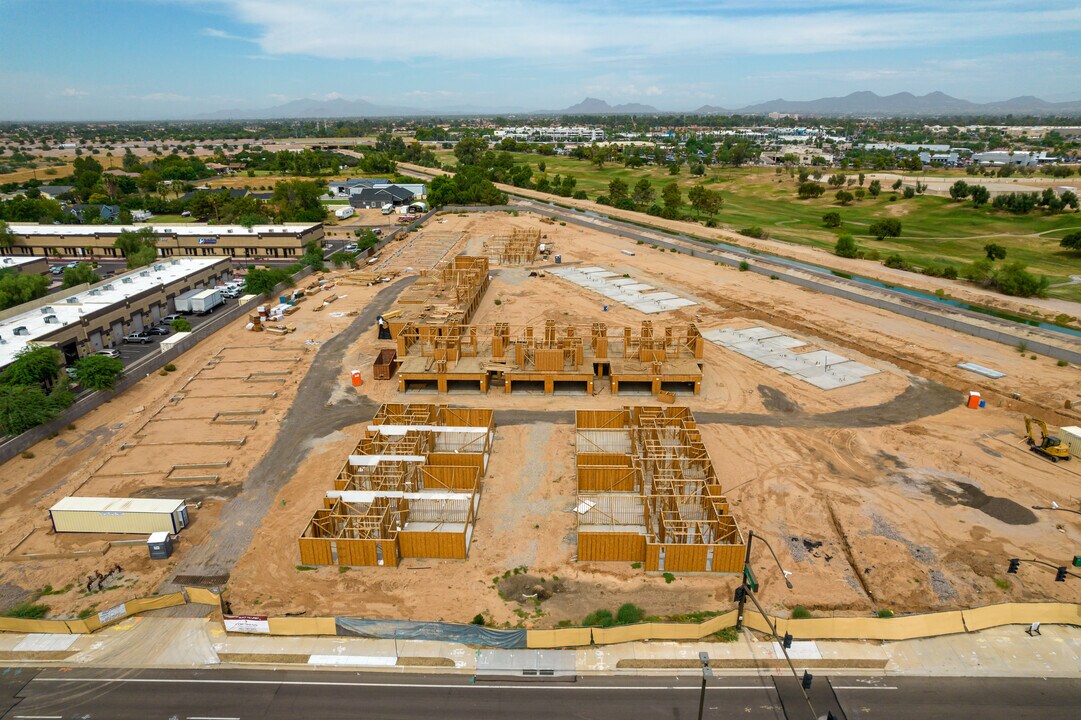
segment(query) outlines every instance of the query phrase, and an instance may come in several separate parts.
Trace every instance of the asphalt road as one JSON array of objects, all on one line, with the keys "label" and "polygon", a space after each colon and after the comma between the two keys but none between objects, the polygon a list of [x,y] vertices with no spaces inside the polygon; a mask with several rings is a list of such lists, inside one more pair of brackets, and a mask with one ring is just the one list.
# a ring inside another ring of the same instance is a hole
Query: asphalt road
[{"label": "asphalt road", "polygon": [[[572,682],[473,681],[468,677],[265,670],[178,670],[52,669],[41,671],[0,669],[0,708],[2,720],[154,720],[228,720],[317,718],[321,720],[354,719],[476,720],[480,718],[631,720],[653,718],[684,720],[697,717],[701,680],[692,674],[682,678],[654,677],[587,678]],[[849,719],[884,720],[973,717],[984,720],[1076,718],[1081,679],[864,678],[820,677],[814,683],[836,694],[841,710]],[[770,677],[725,677],[712,680],[705,694],[705,719],[806,720],[811,716],[804,703],[785,709]]]}]

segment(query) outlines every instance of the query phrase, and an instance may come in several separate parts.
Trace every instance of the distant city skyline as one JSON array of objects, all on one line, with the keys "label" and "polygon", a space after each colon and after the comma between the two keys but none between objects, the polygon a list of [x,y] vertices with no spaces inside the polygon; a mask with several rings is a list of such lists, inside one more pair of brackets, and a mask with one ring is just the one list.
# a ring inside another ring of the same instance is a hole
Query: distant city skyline
[{"label": "distant city skyline", "polygon": [[777,98],[805,100],[869,90],[885,95],[905,91],[920,95],[936,90],[977,103],[1031,94],[1049,101],[1081,100],[1081,5],[1055,0],[1030,5],[1000,0],[933,2],[929,0],[820,0],[810,3],[787,0],[597,0],[589,6],[567,0],[416,0],[399,8],[358,2],[338,4],[285,0],[5,0],[0,3],[0,120],[85,120],[180,119],[227,110],[258,110],[296,100],[361,99],[383,106],[436,110],[555,111],[594,96],[613,104],[644,103],[665,110],[692,110],[703,105],[736,108]]}]

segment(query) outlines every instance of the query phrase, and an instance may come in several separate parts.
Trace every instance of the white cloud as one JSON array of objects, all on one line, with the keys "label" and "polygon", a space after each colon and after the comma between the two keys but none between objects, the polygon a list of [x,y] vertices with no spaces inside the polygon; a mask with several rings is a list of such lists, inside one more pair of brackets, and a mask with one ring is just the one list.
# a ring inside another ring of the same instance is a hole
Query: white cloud
[{"label": "white cloud", "polygon": [[[955,0],[945,3],[922,0],[890,0],[856,5],[852,2],[797,3],[699,2],[695,0],[647,3],[634,0],[600,0],[588,5],[559,0],[472,0],[413,0],[408,9],[409,21],[394,13],[373,13],[369,3],[311,3],[306,0],[204,0],[222,7],[232,18],[254,28],[254,40],[266,54],[301,55],[335,59],[406,60],[421,58],[454,59],[522,59],[532,63],[557,61],[569,64],[600,55],[611,57],[709,57],[741,55],[777,55],[924,46],[951,42],[1081,31],[1081,5],[1067,0],[1046,0],[1038,5],[994,0]],[[214,37],[229,35],[216,30]]]},{"label": "white cloud", "polygon": [[192,97],[176,93],[166,92],[155,92],[139,96],[135,99],[146,101],[159,102],[192,102]]},{"label": "white cloud", "polygon": [[66,97],[85,97],[90,94],[86,91],[74,88],[66,88],[60,92],[60,95]]},{"label": "white cloud", "polygon": [[251,39],[240,36],[215,28],[206,28],[202,29],[201,34],[208,37],[221,39],[251,42]]}]

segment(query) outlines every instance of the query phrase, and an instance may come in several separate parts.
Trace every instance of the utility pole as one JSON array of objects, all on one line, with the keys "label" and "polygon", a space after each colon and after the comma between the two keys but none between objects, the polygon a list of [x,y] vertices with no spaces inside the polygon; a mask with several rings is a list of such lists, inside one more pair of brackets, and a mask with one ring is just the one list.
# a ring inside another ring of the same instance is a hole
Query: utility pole
[{"label": "utility pole", "polygon": [[709,665],[710,659],[708,653],[704,652],[699,652],[699,658],[702,664],[702,677],[700,697],[698,712],[698,720],[703,720],[704,705],[705,697],[705,692],[708,680],[713,678],[712,670]]},{"label": "utility pole", "polygon": [[792,590],[793,586],[774,551],[767,541],[760,536],[756,536],[753,531],[749,531],[748,535],[743,572],[741,580],[741,591],[738,603],[736,630],[742,630],[746,599],[749,590],[757,591],[758,587],[750,565],[753,541],[757,537],[766,546],[781,572],[788,589]]}]

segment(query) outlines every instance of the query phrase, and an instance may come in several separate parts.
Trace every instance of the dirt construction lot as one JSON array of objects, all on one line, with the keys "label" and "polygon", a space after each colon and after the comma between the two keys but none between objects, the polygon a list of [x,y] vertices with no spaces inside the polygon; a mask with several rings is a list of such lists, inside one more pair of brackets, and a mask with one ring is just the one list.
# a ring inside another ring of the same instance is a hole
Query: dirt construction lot
[{"label": "dirt construction lot", "polygon": [[[15,603],[47,584],[65,593],[41,598],[59,617],[172,587],[173,579],[222,580],[234,613],[295,613],[467,621],[480,612],[496,624],[550,626],[631,601],[657,617],[729,608],[735,576],[679,575],[670,582],[624,563],[576,563],[573,410],[656,403],[649,395],[613,394],[600,382],[595,395],[459,390],[447,395],[424,392],[397,393],[398,381],[372,381],[369,369],[380,347],[373,322],[413,277],[373,287],[346,284],[349,273],[340,271],[344,283],[301,306],[286,322],[299,328],[292,335],[251,334],[237,323],[192,349],[169,377],[151,376],[54,439],[0,468],[4,479],[0,529],[0,605]],[[515,227],[539,227],[568,267],[600,266],[698,304],[648,316],[548,273],[555,266],[492,267],[493,280],[473,323],[607,322],[611,326],[695,321],[703,332],[765,326],[807,343],[801,351],[827,350],[878,370],[857,384],[826,391],[712,343],[706,344],[702,393],[676,397],[693,410],[740,527],[770,539],[795,587],[787,592],[762,549],[754,555],[766,608],[783,614],[799,603],[822,615],[956,608],[1010,600],[1075,599],[1073,589],[1034,565],[1007,577],[1007,558],[1026,557],[1064,565],[1081,546],[1081,516],[1031,510],[1032,505],[1079,507],[1081,468],[1030,454],[1020,440],[1024,410],[1038,413],[1055,426],[1081,423],[1063,404],[1081,400],[1076,368],[880,311],[674,253],[664,253],[589,229],[541,223],[535,216],[493,213],[441,216],[430,228],[463,235],[454,251],[479,253],[485,239]],[[379,403],[402,400],[495,408],[496,435],[468,560],[406,560],[397,568],[307,568],[299,565],[297,540]],[[141,547],[108,547],[108,538],[52,535],[46,508],[67,494],[107,494],[187,498],[198,505],[171,561],[150,563]],[[78,586],[81,577],[119,562],[125,568],[125,586],[86,596]],[[955,367],[968,360],[1008,373],[992,381]],[[971,411],[961,405],[965,390],[983,391],[987,408]],[[556,592],[539,604],[525,598],[542,577]],[[33,553],[69,554],[85,549],[98,555],[47,560],[21,557]],[[334,293],[346,296],[316,313],[316,302]],[[365,385],[353,389],[347,372],[361,368]]]}]

